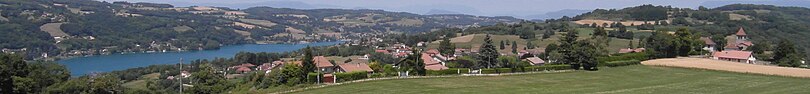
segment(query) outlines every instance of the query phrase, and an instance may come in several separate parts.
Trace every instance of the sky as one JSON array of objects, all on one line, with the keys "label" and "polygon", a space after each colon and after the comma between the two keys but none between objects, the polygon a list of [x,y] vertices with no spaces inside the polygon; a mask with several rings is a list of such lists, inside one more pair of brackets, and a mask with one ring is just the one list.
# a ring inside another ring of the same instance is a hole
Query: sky
[{"label": "sky", "polygon": [[539,19],[545,16],[549,16],[548,12],[559,13],[563,13],[572,12],[573,15],[599,8],[603,9],[622,8],[648,4],[669,6],[685,8],[696,8],[702,5],[716,7],[720,5],[739,3],[768,4],[794,6],[810,6],[810,0],[101,0],[104,1],[117,1],[140,2],[165,3],[171,4],[177,6],[223,6],[237,9],[241,9],[258,6],[282,7],[286,8],[307,9],[329,8],[352,9],[379,9],[388,11],[405,12],[420,14],[428,14],[457,13],[484,16],[510,16],[527,19]]}]

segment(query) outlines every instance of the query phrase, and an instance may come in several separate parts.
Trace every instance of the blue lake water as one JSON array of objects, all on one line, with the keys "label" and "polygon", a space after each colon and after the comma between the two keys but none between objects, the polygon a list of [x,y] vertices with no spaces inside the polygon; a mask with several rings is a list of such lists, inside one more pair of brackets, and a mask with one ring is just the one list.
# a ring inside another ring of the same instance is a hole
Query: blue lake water
[{"label": "blue lake water", "polygon": [[66,66],[71,72],[71,76],[79,76],[90,73],[97,72],[106,72],[118,70],[122,70],[132,68],[142,67],[159,64],[175,64],[179,62],[181,57],[185,64],[192,60],[203,59],[213,59],[217,57],[230,58],[239,52],[285,52],[292,51],[304,48],[307,46],[324,46],[335,45],[344,42],[316,42],[318,43],[298,44],[251,44],[239,45],[225,46],[215,50],[192,51],[180,52],[152,53],[115,54],[84,57],[79,57],[62,60],[57,61],[57,62]]}]

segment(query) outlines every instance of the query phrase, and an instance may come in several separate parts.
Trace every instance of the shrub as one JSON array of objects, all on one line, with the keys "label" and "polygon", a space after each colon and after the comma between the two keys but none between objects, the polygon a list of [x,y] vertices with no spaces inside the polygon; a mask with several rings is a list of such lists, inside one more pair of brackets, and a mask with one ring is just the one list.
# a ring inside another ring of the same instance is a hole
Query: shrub
[{"label": "shrub", "polygon": [[495,69],[481,69],[480,73],[481,71],[481,74],[496,74],[497,73]]},{"label": "shrub", "polygon": [[634,60],[640,60],[638,61],[648,60],[649,58],[648,54],[643,52],[639,53],[631,53],[615,54],[614,56],[604,57],[599,57],[596,59],[600,62],[598,63],[604,63],[613,61],[617,61]]},{"label": "shrub", "polygon": [[341,82],[348,81],[356,80],[368,78],[367,72],[361,71],[357,72],[341,73],[335,73],[335,77],[337,77],[337,82]]},{"label": "shrub", "polygon": [[632,65],[640,64],[640,61],[638,60],[625,60],[621,61],[613,61],[601,64],[601,65],[611,67],[623,66]]},{"label": "shrub", "polygon": [[561,64],[557,65],[550,65],[536,66],[532,66],[526,67],[525,71],[526,70],[533,71],[537,71],[554,70],[562,70],[571,69],[571,66],[566,64]]},{"label": "shrub", "polygon": [[427,70],[427,75],[435,76],[436,75],[452,75],[459,74],[459,72],[461,73],[465,73],[469,72],[469,69],[465,68],[450,68],[450,69],[434,71],[432,70]]},{"label": "shrub", "polygon": [[318,73],[309,73],[307,74],[308,82],[316,82],[317,84],[318,80],[319,77],[324,77],[320,74]]}]

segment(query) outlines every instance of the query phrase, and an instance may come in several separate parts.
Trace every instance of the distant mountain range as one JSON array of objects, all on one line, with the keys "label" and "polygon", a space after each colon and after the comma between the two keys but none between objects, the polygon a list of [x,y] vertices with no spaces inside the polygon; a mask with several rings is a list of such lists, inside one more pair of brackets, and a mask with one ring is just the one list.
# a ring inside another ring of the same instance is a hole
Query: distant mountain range
[{"label": "distant mountain range", "polygon": [[731,4],[762,4],[769,5],[786,6],[805,7],[810,7],[810,1],[806,0],[775,0],[771,1],[708,1],[701,3],[701,6],[712,8],[718,7]]}]

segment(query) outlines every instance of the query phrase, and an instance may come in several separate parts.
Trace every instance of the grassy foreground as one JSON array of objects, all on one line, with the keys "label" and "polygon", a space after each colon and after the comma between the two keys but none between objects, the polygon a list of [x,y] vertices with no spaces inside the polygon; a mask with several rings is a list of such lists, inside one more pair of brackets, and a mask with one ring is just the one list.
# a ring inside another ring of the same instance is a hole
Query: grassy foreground
[{"label": "grassy foreground", "polygon": [[401,94],[404,93],[418,94],[429,93],[451,93],[456,94],[473,93],[496,94],[525,93],[543,93],[566,94],[597,93],[616,93],[620,94],[631,93],[656,93],[679,94],[708,93],[749,94],[810,94],[810,79],[738,73],[705,70],[635,65],[626,67],[604,68],[599,71],[581,71],[560,73],[534,74],[491,77],[464,77],[442,78],[385,80],[356,83],[333,86],[316,89],[306,90],[296,93],[319,94],[368,94],[391,93]]}]

